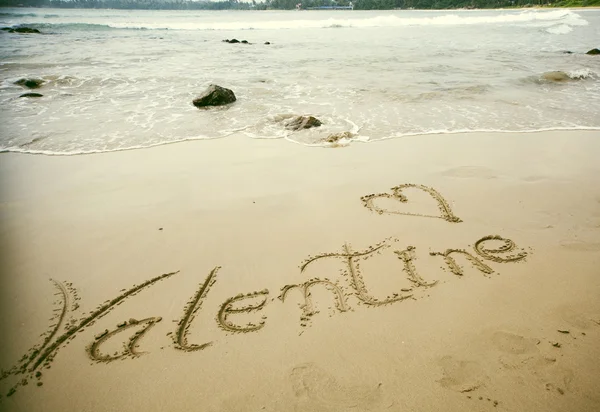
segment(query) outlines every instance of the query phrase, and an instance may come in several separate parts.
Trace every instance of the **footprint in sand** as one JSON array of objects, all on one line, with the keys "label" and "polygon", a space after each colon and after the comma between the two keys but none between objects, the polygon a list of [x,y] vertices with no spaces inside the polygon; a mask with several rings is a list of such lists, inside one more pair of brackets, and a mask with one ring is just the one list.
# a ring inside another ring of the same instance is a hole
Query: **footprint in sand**
[{"label": "footprint in sand", "polygon": [[377,383],[370,385],[357,385],[341,383],[332,376],[317,366],[311,363],[299,365],[293,368],[289,375],[295,397],[298,402],[296,410],[300,411],[323,412],[368,411],[377,410],[384,406],[382,383]]},{"label": "footprint in sand", "polygon": [[[573,372],[569,369],[558,365],[556,357],[549,355],[544,356],[540,350],[540,340],[504,331],[497,331],[492,334],[491,339],[493,345],[497,350],[504,354],[498,358],[505,370],[512,371],[515,373],[514,377],[520,380],[528,376],[533,378],[540,382],[541,386],[547,390],[555,391],[561,395],[570,389],[570,385],[573,378]],[[525,373],[520,371],[525,369]]]},{"label": "footprint in sand", "polygon": [[438,381],[442,387],[450,389],[462,393],[474,391],[484,386],[489,380],[488,376],[484,373],[480,365],[476,362],[472,361],[458,360],[450,356],[445,356],[440,359],[438,363],[442,369],[443,377]]},{"label": "footprint in sand", "polygon": [[541,342],[536,339],[523,337],[523,336],[503,331],[498,331],[493,333],[492,340],[493,345],[499,350],[506,353],[516,355],[530,354],[538,352],[537,345]]},{"label": "footprint in sand", "polygon": [[[540,354],[538,347],[541,341],[534,338],[530,338],[509,332],[503,331],[497,331],[492,334],[491,340],[494,347],[503,354],[499,359],[500,363],[507,369],[519,369],[525,367],[541,367],[545,365],[546,361]],[[549,359],[547,362],[551,362]]]}]

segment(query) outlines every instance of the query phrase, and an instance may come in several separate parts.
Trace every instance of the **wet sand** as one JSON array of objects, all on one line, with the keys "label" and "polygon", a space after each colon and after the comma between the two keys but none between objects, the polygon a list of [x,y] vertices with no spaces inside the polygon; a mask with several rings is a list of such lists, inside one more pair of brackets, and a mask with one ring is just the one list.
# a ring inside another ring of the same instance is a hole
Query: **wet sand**
[{"label": "wet sand", "polygon": [[308,148],[280,140],[252,140],[240,137],[170,145],[148,149],[67,158],[0,153],[0,239],[2,250],[0,341],[0,409],[8,411],[165,411],[537,411],[595,411],[600,409],[600,186],[600,134],[594,131],[420,136],[332,149]]}]

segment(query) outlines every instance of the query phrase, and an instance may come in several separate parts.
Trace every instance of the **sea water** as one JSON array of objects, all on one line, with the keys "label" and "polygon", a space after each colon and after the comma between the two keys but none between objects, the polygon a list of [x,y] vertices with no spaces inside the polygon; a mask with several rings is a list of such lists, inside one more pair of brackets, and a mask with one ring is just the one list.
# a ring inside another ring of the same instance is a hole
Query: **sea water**
[{"label": "sea water", "polygon": [[[189,140],[226,138],[235,134],[250,138],[283,138],[302,145],[326,146],[329,135],[349,131],[344,143],[361,143],[405,136],[478,131],[528,131],[574,129],[600,129],[600,56],[586,56],[585,51],[600,46],[600,10],[390,11],[172,11],[0,8],[0,27],[21,25],[39,29],[43,34],[0,33],[0,151],[54,154],[79,154],[141,148]],[[200,110],[191,103],[211,82],[232,89],[239,100],[230,106]],[[312,115],[324,122],[321,127],[295,132],[286,129],[284,121],[292,115]],[[41,98],[19,98],[27,91],[13,82],[28,77],[44,79]],[[564,71],[570,80],[559,82],[544,80],[543,72]],[[250,44],[228,44],[223,39],[247,40]]]}]

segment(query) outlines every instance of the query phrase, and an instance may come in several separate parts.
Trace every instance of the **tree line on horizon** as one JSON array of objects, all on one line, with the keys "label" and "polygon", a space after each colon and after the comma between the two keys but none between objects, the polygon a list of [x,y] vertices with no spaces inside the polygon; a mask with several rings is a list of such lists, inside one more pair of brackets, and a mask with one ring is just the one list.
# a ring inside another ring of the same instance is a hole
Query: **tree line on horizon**
[{"label": "tree line on horizon", "polygon": [[553,3],[548,0],[352,0],[270,0],[258,1],[254,0],[250,2],[234,0],[202,1],[180,0],[0,0],[0,7],[21,7],[119,9],[174,10],[290,10],[295,9],[297,4],[301,3],[303,8],[330,6],[348,6],[351,2],[355,10],[424,9],[479,9],[539,6],[558,7],[575,7],[600,6],[600,0],[559,0]]}]

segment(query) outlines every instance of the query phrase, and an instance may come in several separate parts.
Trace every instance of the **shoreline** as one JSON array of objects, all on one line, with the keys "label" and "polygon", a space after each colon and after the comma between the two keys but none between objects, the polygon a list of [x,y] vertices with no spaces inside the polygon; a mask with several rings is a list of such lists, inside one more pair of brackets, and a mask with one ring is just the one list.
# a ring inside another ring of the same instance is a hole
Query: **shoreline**
[{"label": "shoreline", "polygon": [[[600,166],[595,158],[600,148],[599,131],[559,131],[532,133],[485,133],[421,136],[416,139],[392,139],[381,145],[351,145],[343,150],[315,150],[279,140],[251,140],[241,136],[88,156],[35,156],[4,152],[1,163],[0,240],[3,252],[0,329],[7,338],[0,342],[0,367],[7,372],[25,353],[34,356],[25,373],[0,380],[0,408],[7,411],[159,410],[185,411],[202,406],[202,411],[294,411],[481,410],[532,411],[594,410],[598,408],[600,316],[598,266],[600,262]],[[58,324],[60,328],[41,352],[48,369],[32,350],[45,339],[39,334]],[[53,308],[64,307],[63,314],[49,321]],[[16,392],[5,395],[17,383]]]},{"label": "shoreline", "polygon": [[353,140],[345,144],[329,143],[325,142],[321,144],[303,144],[285,137],[275,138],[254,138],[237,134],[220,137],[208,138],[187,138],[177,141],[156,143],[148,146],[140,146],[100,151],[60,152],[37,150],[33,150],[10,148],[0,150],[0,156],[6,154],[18,154],[59,157],[84,156],[152,149],[164,146],[183,144],[193,142],[202,142],[215,140],[232,139],[247,139],[250,141],[255,141],[272,140],[276,141],[283,140],[293,144],[310,148],[337,149],[342,149],[353,145],[370,144],[386,142],[392,140],[435,136],[458,135],[491,134],[535,134],[553,132],[593,132],[600,131],[600,127],[590,127],[583,126],[579,127],[555,128],[516,131],[510,130],[478,130],[466,131],[462,130],[454,131],[435,131],[420,133],[407,133],[407,135],[386,137],[375,140]]}]

